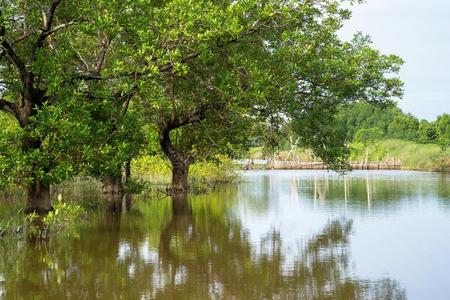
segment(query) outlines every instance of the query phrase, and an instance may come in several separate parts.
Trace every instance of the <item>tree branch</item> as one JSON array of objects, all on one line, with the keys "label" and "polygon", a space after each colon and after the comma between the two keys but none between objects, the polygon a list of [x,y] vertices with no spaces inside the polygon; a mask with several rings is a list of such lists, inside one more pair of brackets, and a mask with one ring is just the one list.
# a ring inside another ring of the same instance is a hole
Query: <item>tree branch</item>
[{"label": "tree branch", "polygon": [[[41,33],[35,43],[32,53],[32,60],[34,61],[37,50],[39,50],[43,45],[46,38],[51,34],[52,30],[52,25],[55,13],[58,6],[60,4],[61,0],[52,0],[50,7],[47,13],[43,14],[43,18],[44,28],[43,28]],[[59,28],[55,32],[60,29],[65,28],[63,27]]]},{"label": "tree branch", "polygon": [[55,33],[60,30],[67,28],[71,26],[85,22],[87,22],[84,20],[74,20],[67,23],[64,23],[56,26],[52,29],[44,33],[45,34],[45,38]]},{"label": "tree branch", "polygon": [[[16,54],[14,50],[11,46],[6,39],[5,35],[6,33],[6,28],[3,24],[0,27],[0,39],[1,43],[0,44],[1,46],[4,50],[1,55],[6,54],[7,56],[18,69],[22,79],[22,81],[24,81],[26,76],[26,69],[25,65],[18,55]],[[3,12],[0,8],[0,16],[2,16]]]},{"label": "tree branch", "polygon": [[57,8],[61,1],[62,0],[52,0],[49,10],[45,16],[44,19],[44,31],[48,31],[51,29],[54,16],[55,13]]},{"label": "tree branch", "polygon": [[209,103],[205,103],[179,117],[172,117],[170,121],[168,123],[170,130],[176,129],[180,127],[184,126],[188,124],[200,121],[206,118],[206,113],[212,106],[213,105]]},{"label": "tree branch", "polygon": [[[227,41],[222,43],[218,43],[214,46],[205,47],[203,51],[207,52],[214,49],[218,49],[226,47],[228,45],[239,42],[239,40],[247,36],[257,32],[264,24],[261,20],[256,20],[249,29],[245,31],[240,35],[236,37],[232,38]],[[74,79],[90,81],[95,80],[107,80],[133,76],[138,76],[138,77],[147,75],[152,71],[145,71],[141,72],[125,72],[117,74],[112,76],[106,77],[99,76],[98,74],[81,74],[75,77]],[[182,58],[180,60],[178,63],[186,63],[200,56],[203,53],[200,51],[195,51],[188,54]],[[175,63],[170,63],[158,67],[158,71],[162,73],[171,71],[175,67]],[[157,58],[151,59],[155,61],[158,59]]]},{"label": "tree branch", "polygon": [[34,32],[32,31],[28,31],[30,32],[25,33],[21,36],[13,41],[12,45],[13,43],[13,45],[22,41],[26,39],[31,36]]},{"label": "tree branch", "polygon": [[[202,120],[206,118],[206,112],[213,106],[209,103],[205,103],[194,109],[186,113],[179,117],[172,116],[161,123],[159,127],[159,139],[160,145],[163,151],[168,157],[171,161],[176,159],[180,157],[181,153],[176,150],[173,145],[170,136],[170,132],[175,129],[179,128],[185,125],[194,123]],[[189,153],[184,159],[191,160],[192,158]]]},{"label": "tree branch", "polygon": [[106,56],[106,54],[111,43],[111,39],[108,38],[107,41],[102,41],[101,44],[101,49],[96,61],[96,65],[93,74],[98,75],[100,74],[101,70],[104,65]]},{"label": "tree branch", "polygon": [[19,114],[19,109],[16,104],[0,98],[0,110],[2,110],[11,114],[17,118]]},{"label": "tree branch", "polygon": [[120,114],[121,120],[124,117],[128,110],[130,102],[132,98],[135,93],[134,91],[133,93],[129,93],[125,98],[125,100],[122,106],[122,107],[121,116]]}]

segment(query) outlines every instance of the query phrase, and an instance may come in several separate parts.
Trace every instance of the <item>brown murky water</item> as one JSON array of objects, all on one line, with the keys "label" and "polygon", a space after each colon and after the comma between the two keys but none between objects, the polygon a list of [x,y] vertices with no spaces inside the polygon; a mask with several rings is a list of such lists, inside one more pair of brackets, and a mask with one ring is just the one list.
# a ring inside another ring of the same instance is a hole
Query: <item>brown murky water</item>
[{"label": "brown murky water", "polygon": [[[206,195],[188,196],[188,202],[181,196],[174,199],[151,200],[143,197],[130,205],[121,202],[107,210],[98,210],[89,214],[89,220],[79,225],[70,237],[55,236],[45,243],[32,243],[22,240],[0,239],[0,298],[11,299],[450,299],[450,176],[432,173],[392,171],[388,172],[356,172],[344,177],[321,171],[265,171],[244,173],[240,183]],[[17,208],[2,204],[0,211],[3,215]]]}]

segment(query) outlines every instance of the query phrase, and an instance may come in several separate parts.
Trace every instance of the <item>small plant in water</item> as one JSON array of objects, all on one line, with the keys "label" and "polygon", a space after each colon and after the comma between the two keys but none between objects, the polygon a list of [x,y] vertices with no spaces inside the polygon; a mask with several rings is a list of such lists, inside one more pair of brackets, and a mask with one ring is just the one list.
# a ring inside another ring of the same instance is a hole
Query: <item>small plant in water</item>
[{"label": "small plant in water", "polygon": [[140,178],[130,178],[125,184],[125,192],[128,194],[138,194],[145,190],[147,188],[148,188],[149,183],[146,181]]},{"label": "small plant in water", "polygon": [[54,210],[50,212],[45,216],[43,217],[42,222],[44,226],[42,228],[47,231],[50,229],[54,232],[63,232],[67,234],[74,234],[74,225],[84,216],[86,212],[84,208],[77,204],[72,203],[68,202],[63,202],[60,194],[57,201],[54,206]]},{"label": "small plant in water", "polygon": [[8,235],[19,234],[25,234],[40,238],[47,238],[49,234],[50,230],[55,233],[61,234],[76,235],[75,224],[84,216],[86,212],[84,208],[77,204],[62,201],[61,195],[59,195],[58,199],[54,205],[54,210],[44,216],[40,216],[35,213],[28,214],[24,216],[22,211],[9,219],[0,221],[0,238]]},{"label": "small plant in water", "polygon": [[10,219],[5,219],[0,221],[0,238],[10,235],[17,234],[21,234],[25,232],[31,225],[33,220],[36,219],[37,215],[33,213],[34,214],[29,214],[24,216],[21,209],[17,214],[9,218]]}]

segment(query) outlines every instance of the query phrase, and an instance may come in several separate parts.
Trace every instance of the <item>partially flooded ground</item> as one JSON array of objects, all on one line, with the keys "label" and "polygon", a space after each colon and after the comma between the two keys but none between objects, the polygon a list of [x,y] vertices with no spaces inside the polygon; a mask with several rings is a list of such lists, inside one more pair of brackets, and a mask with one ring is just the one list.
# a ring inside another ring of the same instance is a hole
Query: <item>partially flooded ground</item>
[{"label": "partially flooded ground", "polygon": [[[450,299],[450,257],[450,176],[436,173],[393,171],[354,172],[344,177],[324,171],[257,171],[243,173],[241,182],[204,195],[180,195],[174,198],[150,199],[142,195],[132,202],[111,203],[89,212],[86,220],[80,224],[70,236],[53,235],[47,242],[35,242],[11,237],[0,240],[0,298],[13,299],[307,299]],[[19,204],[12,202],[2,202],[0,210],[2,218],[16,211]]]}]

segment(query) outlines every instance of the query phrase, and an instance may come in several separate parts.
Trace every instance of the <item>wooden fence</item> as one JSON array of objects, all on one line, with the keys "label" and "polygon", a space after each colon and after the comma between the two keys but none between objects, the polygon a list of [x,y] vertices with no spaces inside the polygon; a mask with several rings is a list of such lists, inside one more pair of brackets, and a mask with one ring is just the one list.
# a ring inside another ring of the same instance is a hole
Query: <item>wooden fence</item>
[{"label": "wooden fence", "polygon": [[[248,161],[243,167],[247,170],[257,169],[288,170],[324,170],[328,169],[324,163],[320,162],[311,162],[289,161],[273,161],[269,160],[266,164],[259,164],[255,165],[252,161]],[[357,170],[397,170],[401,169],[401,162],[397,160],[391,160],[393,161],[377,162],[350,162],[352,169]]]}]

